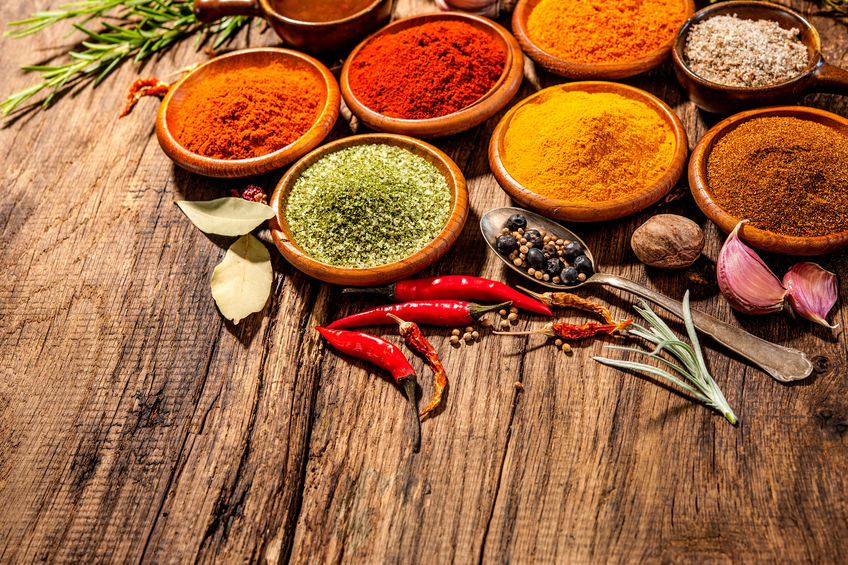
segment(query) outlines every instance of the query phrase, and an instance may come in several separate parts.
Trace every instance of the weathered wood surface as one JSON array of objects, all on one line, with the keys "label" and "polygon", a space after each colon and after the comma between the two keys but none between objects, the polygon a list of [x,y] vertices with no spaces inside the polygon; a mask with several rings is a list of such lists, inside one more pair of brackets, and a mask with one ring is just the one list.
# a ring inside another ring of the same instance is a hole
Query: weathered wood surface
[{"label": "weathered wood surface", "polygon": [[[202,236],[178,211],[173,200],[216,198],[243,184],[206,179],[177,170],[160,150],[153,134],[155,102],[146,98],[129,118],[116,120],[125,88],[137,74],[163,76],[202,58],[188,43],[140,70],[124,67],[96,90],[70,93],[48,112],[29,113],[5,122],[0,137],[3,166],[0,220],[0,562],[415,562],[788,562],[843,563],[848,561],[848,395],[845,336],[777,315],[755,320],[734,314],[712,285],[686,275],[645,270],[628,251],[628,235],[657,208],[621,221],[579,227],[605,268],[679,298],[689,285],[700,309],[765,337],[828,358],[824,370],[803,383],[783,386],[736,358],[708,348],[708,362],[742,423],[737,427],[661,386],[594,364],[603,342],[582,344],[570,358],[538,338],[486,338],[479,344],[452,350],[445,331],[430,332],[451,375],[444,409],[423,424],[422,453],[410,455],[404,397],[372,368],[326,350],[311,327],[376,302],[351,300],[294,270],[275,252],[273,296],[265,310],[236,326],[222,322],[207,288],[212,269],[223,255],[222,242]],[[497,117],[472,131],[435,142],[457,161],[469,179],[472,213],[459,244],[425,274],[469,273],[515,282],[484,246],[476,225],[483,211],[509,202],[488,171],[485,148]],[[0,39],[3,96],[32,82],[16,67],[51,57],[67,40],[57,28],[24,40]],[[694,142],[709,124],[681,94],[668,65],[628,82],[657,94],[677,110]],[[686,199],[668,206],[702,223],[708,241],[700,268],[708,281],[723,236]],[[848,64],[846,24],[815,16],[830,62]],[[821,259],[843,282],[836,320],[845,328],[848,267],[844,253]],[[3,2],[0,21],[7,22],[59,2]],[[803,101],[848,116],[846,98],[816,95]],[[273,34],[255,28],[236,45],[276,44]],[[623,317],[631,300],[611,292],[595,291]],[[429,1],[400,1],[398,16],[433,9]],[[415,358],[426,398],[431,394],[430,372]],[[334,135],[346,135],[357,124],[341,119]],[[271,189],[282,173],[256,179]],[[524,317],[519,327],[538,327],[542,320]],[[533,92],[535,79],[525,81],[520,97]],[[542,85],[557,83],[557,78],[540,73]],[[563,313],[562,319],[583,320],[577,313]],[[809,14],[814,4],[794,2]],[[389,328],[381,333],[400,344]]]}]

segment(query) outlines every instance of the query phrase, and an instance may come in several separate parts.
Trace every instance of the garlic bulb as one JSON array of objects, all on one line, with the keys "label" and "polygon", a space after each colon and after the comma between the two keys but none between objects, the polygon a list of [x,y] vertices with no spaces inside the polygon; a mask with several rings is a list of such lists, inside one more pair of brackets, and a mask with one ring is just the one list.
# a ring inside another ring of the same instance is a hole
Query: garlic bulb
[{"label": "garlic bulb", "polygon": [[787,298],[793,310],[799,315],[807,319],[832,329],[836,328],[839,324],[829,325],[826,319],[829,312],[836,302],[838,293],[836,275],[811,262],[803,262],[793,265],[783,278],[783,285],[787,290]]},{"label": "garlic bulb", "polygon": [[717,268],[718,285],[722,293],[734,309],[747,314],[763,314],[779,311],[784,308],[784,298],[787,292],[777,277],[754,251],[739,239],[738,232],[745,220],[737,224],[725,242],[718,257]]}]

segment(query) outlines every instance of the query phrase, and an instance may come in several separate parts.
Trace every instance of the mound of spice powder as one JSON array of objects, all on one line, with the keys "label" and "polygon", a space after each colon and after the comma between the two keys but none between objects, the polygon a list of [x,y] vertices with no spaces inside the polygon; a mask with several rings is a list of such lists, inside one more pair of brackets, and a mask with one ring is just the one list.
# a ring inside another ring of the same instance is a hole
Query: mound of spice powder
[{"label": "mound of spice powder", "polygon": [[679,0],[543,0],[530,13],[527,23],[527,33],[531,40],[544,51],[568,61],[597,64],[629,61],[640,58],[670,42],[685,17],[684,1]]},{"label": "mound of spice powder", "polygon": [[287,65],[275,62],[264,66],[239,68],[216,74],[188,89],[185,98],[169,119],[172,132],[178,143],[190,151],[211,158],[232,160],[258,157],[278,150],[294,142],[309,130],[317,119],[326,98],[324,85],[317,76],[298,64]]},{"label": "mound of spice powder", "polygon": [[710,153],[707,163],[707,181],[709,194],[719,206],[735,217],[749,220],[754,227],[790,236],[823,236],[848,230],[848,136],[820,123],[789,117],[764,117],[745,122],[720,139]]},{"label": "mound of spice powder", "polygon": [[504,71],[506,56],[504,50],[493,37],[467,23],[458,21],[434,21],[374,38],[359,51],[349,68],[349,82],[351,91],[358,100],[371,110],[390,117],[409,119],[423,119],[439,117],[458,111],[476,102],[492,88]]},{"label": "mound of spice powder", "polygon": [[649,188],[667,171],[676,149],[674,132],[654,109],[642,102],[613,93],[593,93],[552,89],[518,110],[511,119],[504,136],[502,162],[508,173],[525,188],[546,197],[573,203],[609,201]]},{"label": "mound of spice powder", "polygon": [[398,261],[423,248],[435,238],[446,224],[450,214],[451,194],[445,177],[428,161],[402,148],[381,144],[353,146],[328,154],[303,171],[289,194],[286,209],[286,219],[295,242],[314,259],[335,266],[354,268],[374,267]]}]

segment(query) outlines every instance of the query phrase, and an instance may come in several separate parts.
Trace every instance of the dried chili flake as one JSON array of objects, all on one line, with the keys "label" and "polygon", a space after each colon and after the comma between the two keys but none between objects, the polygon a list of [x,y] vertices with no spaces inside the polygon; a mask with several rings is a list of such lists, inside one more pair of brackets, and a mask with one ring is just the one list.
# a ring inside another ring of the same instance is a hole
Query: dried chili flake
[{"label": "dried chili flake", "polygon": [[613,324],[601,324],[590,322],[581,325],[577,325],[565,322],[547,324],[542,329],[533,331],[511,332],[493,332],[502,335],[527,335],[538,334],[545,335],[549,337],[558,337],[564,340],[575,341],[591,337],[600,334],[606,334],[611,335],[615,332],[624,329],[632,323],[634,319],[629,319]]},{"label": "dried chili flake", "polygon": [[170,84],[161,81],[157,78],[140,78],[133,82],[128,91],[126,99],[126,105],[119,118],[123,117],[130,113],[135,105],[142,97],[149,96],[162,96],[166,95],[170,88]]},{"label": "dried chili flake", "polygon": [[267,195],[262,188],[255,185],[249,185],[241,192],[232,188],[231,193],[234,197],[256,202],[267,204],[268,199]]}]

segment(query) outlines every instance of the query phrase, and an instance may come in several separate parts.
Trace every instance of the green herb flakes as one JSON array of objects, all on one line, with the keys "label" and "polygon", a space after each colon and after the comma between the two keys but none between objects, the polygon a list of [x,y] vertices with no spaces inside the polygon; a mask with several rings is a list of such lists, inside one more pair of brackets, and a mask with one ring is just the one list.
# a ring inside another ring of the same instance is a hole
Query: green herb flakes
[{"label": "green herb flakes", "polygon": [[451,194],[446,180],[434,165],[407,150],[388,145],[373,144],[348,147],[325,156],[306,169],[297,180],[288,198],[286,209],[286,219],[295,242],[316,260],[339,267],[358,268],[374,267],[398,261],[420,250],[435,238],[447,222],[450,212]]}]

